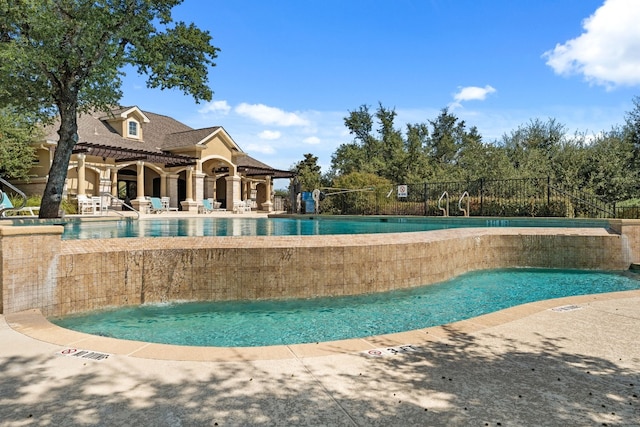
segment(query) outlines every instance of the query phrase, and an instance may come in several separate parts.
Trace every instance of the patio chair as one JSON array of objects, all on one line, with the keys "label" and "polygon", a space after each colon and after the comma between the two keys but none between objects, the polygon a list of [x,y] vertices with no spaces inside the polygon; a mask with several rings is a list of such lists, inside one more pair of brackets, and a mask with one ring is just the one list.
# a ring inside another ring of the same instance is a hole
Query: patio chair
[{"label": "patio chair", "polygon": [[247,212],[247,205],[245,201],[235,201],[233,207],[233,212],[236,213],[243,213]]},{"label": "patio chair", "polygon": [[160,213],[167,212],[168,210],[164,208],[164,207],[160,198],[156,197],[149,197],[150,202],[151,204],[149,208],[149,213]]},{"label": "patio chair", "polygon": [[104,203],[102,197],[98,196],[94,196],[90,198],[93,204],[94,214],[95,215],[101,215],[106,212],[108,208],[107,204]]},{"label": "patio chair", "polygon": [[97,214],[96,209],[96,205],[93,200],[93,199],[85,195],[77,195],[78,208],[78,212],[82,215],[89,213]]},{"label": "patio chair", "polygon": [[178,212],[178,208],[176,207],[171,207],[170,204],[170,198],[168,197],[161,197],[161,202],[163,207],[167,212],[174,211]]}]

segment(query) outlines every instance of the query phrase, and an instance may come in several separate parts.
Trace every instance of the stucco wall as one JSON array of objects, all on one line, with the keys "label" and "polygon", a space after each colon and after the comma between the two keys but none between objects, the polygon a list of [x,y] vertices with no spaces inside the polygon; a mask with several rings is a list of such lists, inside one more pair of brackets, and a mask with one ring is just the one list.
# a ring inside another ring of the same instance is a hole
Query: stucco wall
[{"label": "stucco wall", "polygon": [[[8,313],[39,307],[46,316],[61,315],[104,307],[176,300],[230,300],[326,296],[355,294],[418,286],[439,282],[471,270],[507,267],[540,267],[621,270],[629,268],[636,252],[628,244],[640,242],[639,235],[625,236],[595,228],[495,228],[457,229],[411,233],[342,236],[242,237],[191,237],[60,241],[61,226],[35,227],[0,227],[2,311]],[[637,232],[640,227],[628,229]]]}]

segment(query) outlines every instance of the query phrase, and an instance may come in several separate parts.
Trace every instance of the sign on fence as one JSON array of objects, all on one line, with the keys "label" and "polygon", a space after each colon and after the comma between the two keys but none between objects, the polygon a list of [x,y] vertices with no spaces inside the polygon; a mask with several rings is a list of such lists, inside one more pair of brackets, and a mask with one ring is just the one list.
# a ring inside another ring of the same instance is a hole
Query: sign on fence
[{"label": "sign on fence", "polygon": [[406,185],[398,185],[397,190],[397,196],[398,198],[405,197],[405,198],[408,197],[408,186]]}]

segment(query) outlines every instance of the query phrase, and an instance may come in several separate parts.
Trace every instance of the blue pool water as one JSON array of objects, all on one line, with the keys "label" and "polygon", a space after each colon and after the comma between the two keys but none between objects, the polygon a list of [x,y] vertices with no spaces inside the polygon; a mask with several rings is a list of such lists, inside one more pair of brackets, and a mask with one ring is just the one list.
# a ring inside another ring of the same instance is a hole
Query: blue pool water
[{"label": "blue pool water", "polygon": [[443,283],[406,290],[356,296],[296,300],[199,303],[175,303],[156,305],[148,305],[95,312],[89,314],[50,319],[57,325],[74,330],[124,339],[192,346],[261,346],[316,342],[370,336],[411,330],[455,322],[524,303],[567,296],[640,289],[640,280],[632,273],[623,273],[565,270],[525,269],[505,269],[469,273]]},{"label": "blue pool water", "polygon": [[192,218],[158,218],[139,220],[83,221],[70,221],[65,224],[63,239],[86,239],[109,238],[182,236],[272,236],[356,234],[425,231],[450,228],[473,227],[592,227],[607,228],[609,223],[605,220],[600,220],[553,218],[482,218],[402,217],[326,217],[300,218],[236,218],[204,217]]}]

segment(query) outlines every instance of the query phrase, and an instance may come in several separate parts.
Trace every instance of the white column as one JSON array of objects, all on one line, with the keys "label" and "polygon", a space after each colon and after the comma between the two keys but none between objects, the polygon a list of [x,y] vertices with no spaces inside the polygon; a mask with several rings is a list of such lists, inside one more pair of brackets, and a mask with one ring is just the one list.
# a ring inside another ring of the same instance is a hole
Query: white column
[{"label": "white column", "polygon": [[86,191],[86,181],[85,160],[86,156],[83,154],[79,154],[78,156],[77,177],[78,181],[77,190],[77,195],[85,195]]},{"label": "white column", "polygon": [[193,169],[194,168],[190,167],[186,169],[186,199],[185,201],[191,202],[194,200],[193,197]]},{"label": "white column", "polygon": [[137,164],[137,200],[140,201],[144,201],[145,199],[144,188],[144,163],[143,161],[139,161],[135,164]]}]

